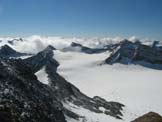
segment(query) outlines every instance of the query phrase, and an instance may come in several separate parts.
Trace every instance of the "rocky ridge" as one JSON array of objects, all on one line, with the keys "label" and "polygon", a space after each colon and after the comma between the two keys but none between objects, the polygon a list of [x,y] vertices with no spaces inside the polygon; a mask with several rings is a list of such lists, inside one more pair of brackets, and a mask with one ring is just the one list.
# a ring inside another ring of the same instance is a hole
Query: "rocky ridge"
[{"label": "rocky ridge", "polygon": [[[123,104],[115,102],[108,102],[102,98],[98,97],[91,98],[82,93],[80,90],[70,83],[68,82],[61,76],[57,72],[57,68],[59,64],[54,58],[54,50],[56,49],[49,45],[47,48],[35,55],[29,58],[23,60],[21,59],[9,59],[11,58],[0,56],[0,71],[1,69],[0,76],[0,120],[7,122],[29,122],[36,122],[66,122],[65,115],[75,119],[81,118],[81,116],[77,114],[65,107],[62,103],[72,103],[76,105],[97,113],[101,113],[112,116],[121,120],[122,116],[122,109],[124,106]],[[40,82],[34,74],[35,72],[39,71],[44,66],[48,75],[49,81],[50,81],[48,85],[45,85]],[[104,112],[99,109],[101,107],[105,108]]]},{"label": "rocky ridge", "polygon": [[140,42],[140,41],[133,42],[126,40],[124,40],[119,43],[119,44],[112,52],[110,56],[105,60],[105,63],[110,64],[118,63],[129,64],[131,63],[138,64],[148,67],[153,68],[161,69],[162,67],[160,66],[162,63],[162,52],[161,47],[157,47],[155,43],[151,46],[149,45],[145,45]]},{"label": "rocky ridge", "polygon": [[87,47],[75,42],[72,42],[70,46],[66,48],[63,49],[63,51],[76,51],[85,53],[89,54],[93,54],[102,53],[106,51],[110,51],[118,45],[114,44],[107,45],[102,48],[93,48]]},{"label": "rocky ridge", "polygon": [[28,54],[18,52],[13,49],[9,46],[7,45],[2,45],[4,46],[0,47],[0,56],[3,57],[9,58],[10,57],[18,57],[23,56]]}]

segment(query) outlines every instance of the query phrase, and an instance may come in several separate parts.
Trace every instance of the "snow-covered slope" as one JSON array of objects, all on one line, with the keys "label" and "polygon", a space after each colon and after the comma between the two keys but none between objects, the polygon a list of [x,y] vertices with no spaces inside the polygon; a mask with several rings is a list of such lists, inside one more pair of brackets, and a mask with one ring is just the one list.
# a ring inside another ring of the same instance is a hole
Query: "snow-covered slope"
[{"label": "snow-covered slope", "polygon": [[101,61],[108,57],[109,53],[110,52],[106,52],[101,54],[85,54],[77,52],[65,52],[55,51],[55,59],[59,61],[60,65],[58,70],[60,74],[64,76],[67,80],[75,85],[79,88],[86,94],[90,96],[98,95],[107,99],[108,100],[118,101],[125,104],[126,106],[124,114],[124,120],[127,122],[132,120],[136,118],[141,115],[150,111],[154,111],[162,114],[162,98],[159,96],[162,96],[162,88],[161,90],[162,82],[162,77],[161,75],[162,71],[147,68],[137,65],[124,65],[120,64],[108,65],[99,65]]},{"label": "snow-covered slope", "polygon": [[37,76],[38,80],[44,84],[48,85],[49,84],[48,79],[48,75],[45,70],[45,67],[43,67],[43,68],[34,74]]},{"label": "snow-covered slope", "polygon": [[123,122],[123,120],[117,119],[113,117],[105,115],[106,114],[100,113],[95,113],[86,109],[85,109],[81,107],[79,107],[70,103],[66,104],[65,103],[62,105],[75,113],[76,113],[80,115],[84,117],[82,118],[81,118],[78,120],[74,120],[70,118],[66,117],[66,120],[69,122]]}]

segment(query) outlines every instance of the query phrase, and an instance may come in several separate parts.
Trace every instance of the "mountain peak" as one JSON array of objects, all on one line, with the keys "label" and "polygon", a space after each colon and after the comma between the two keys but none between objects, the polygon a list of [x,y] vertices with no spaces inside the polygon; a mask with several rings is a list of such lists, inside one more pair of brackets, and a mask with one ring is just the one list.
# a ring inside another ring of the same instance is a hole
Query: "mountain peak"
[{"label": "mountain peak", "polygon": [[0,48],[2,51],[2,49],[7,50],[13,50],[11,47],[6,44],[4,45]]},{"label": "mountain peak", "polygon": [[107,64],[111,64],[119,62],[120,63],[126,64],[133,63],[142,65],[148,67],[158,69],[156,68],[161,69],[161,67],[159,67],[155,66],[155,64],[161,65],[162,63],[162,57],[161,50],[152,46],[147,45],[143,44],[139,41],[133,42],[127,40],[123,40],[125,41],[120,42],[119,46],[114,49],[111,54],[105,61]]},{"label": "mountain peak", "polygon": [[77,47],[75,46],[82,47],[82,45],[78,43],[74,42],[72,42],[71,45],[73,47]]},{"label": "mountain peak", "polygon": [[44,49],[47,50],[56,50],[56,48],[51,45],[49,45]]},{"label": "mountain peak", "polygon": [[22,55],[24,54],[22,53],[20,53],[13,49],[9,46],[7,45],[3,45],[0,49],[0,55],[3,57],[16,57]]},{"label": "mountain peak", "polygon": [[52,46],[50,45],[48,46],[42,51],[33,56],[28,58],[23,61],[25,61],[30,65],[31,65],[32,68],[33,66],[33,71],[35,72],[39,70],[44,66],[51,65],[51,66],[54,70],[55,72],[56,70],[59,65],[59,63],[53,58],[54,52],[52,51],[56,49]]}]

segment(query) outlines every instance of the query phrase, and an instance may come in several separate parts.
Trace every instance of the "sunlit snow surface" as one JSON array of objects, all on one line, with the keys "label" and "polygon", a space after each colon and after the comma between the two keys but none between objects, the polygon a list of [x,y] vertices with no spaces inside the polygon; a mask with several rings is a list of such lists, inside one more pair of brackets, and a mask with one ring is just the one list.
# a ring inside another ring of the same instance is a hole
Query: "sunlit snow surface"
[{"label": "sunlit snow surface", "polygon": [[[124,65],[120,64],[108,65],[98,65],[109,56],[108,52],[100,54],[87,54],[76,52],[67,52],[55,51],[54,58],[60,62],[60,65],[57,71],[66,78],[70,82],[77,86],[80,90],[86,94],[91,97],[98,95],[105,98],[109,101],[115,101],[120,102],[126,105],[123,112],[124,116],[124,121],[128,122],[150,111],[154,111],[162,114],[162,76],[162,71],[147,68],[137,65]],[[99,121],[104,122],[102,119]]]},{"label": "sunlit snow surface", "polygon": [[48,75],[45,71],[45,67],[42,68],[42,69],[35,73],[35,74],[40,82],[47,85],[49,84],[48,79]]},{"label": "sunlit snow surface", "polygon": [[77,120],[72,119],[66,116],[66,118],[68,122],[123,122],[122,120],[116,119],[113,117],[106,115],[102,113],[95,113],[81,107],[79,107],[71,103],[63,103],[64,107],[68,109],[69,110],[73,111],[73,112],[78,114],[84,118],[80,118],[79,121]]}]

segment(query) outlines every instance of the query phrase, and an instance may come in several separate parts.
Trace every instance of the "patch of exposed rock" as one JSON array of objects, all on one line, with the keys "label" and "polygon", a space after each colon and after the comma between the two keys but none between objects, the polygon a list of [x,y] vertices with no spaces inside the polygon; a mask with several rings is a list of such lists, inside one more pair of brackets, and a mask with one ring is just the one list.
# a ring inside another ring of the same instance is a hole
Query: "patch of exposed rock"
[{"label": "patch of exposed rock", "polygon": [[162,115],[161,117],[158,113],[152,112],[150,112],[132,121],[133,122],[162,122]]},{"label": "patch of exposed rock", "polygon": [[4,46],[0,47],[0,56],[3,57],[9,58],[10,57],[17,57],[25,55],[26,55],[28,54],[18,52],[10,47],[11,46],[6,45],[2,45]]},{"label": "patch of exposed rock", "polygon": [[101,48],[93,48],[87,47],[75,42],[72,42],[70,46],[66,48],[63,49],[63,51],[74,51],[81,52],[85,53],[90,54],[102,53],[106,51],[110,51],[117,46],[115,45],[117,44],[107,45],[105,47]]}]

